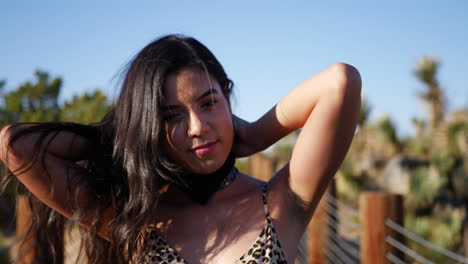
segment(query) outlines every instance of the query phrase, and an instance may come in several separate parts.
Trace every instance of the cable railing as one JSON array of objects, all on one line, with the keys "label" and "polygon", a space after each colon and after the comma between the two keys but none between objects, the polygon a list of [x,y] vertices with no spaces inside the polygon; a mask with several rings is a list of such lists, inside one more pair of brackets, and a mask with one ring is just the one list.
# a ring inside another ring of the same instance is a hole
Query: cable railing
[{"label": "cable railing", "polygon": [[[385,225],[394,231],[395,231],[406,238],[408,238],[425,247],[430,249],[455,261],[462,263],[468,263],[468,258],[460,255],[448,250],[436,245],[433,243],[411,232],[400,225],[396,223],[390,219],[385,220]],[[388,237],[387,243],[394,243],[393,239],[392,237]],[[410,253],[418,254],[410,249],[409,250],[413,251]],[[430,262],[423,262],[426,263],[433,263],[428,260],[426,260]]]},{"label": "cable railing", "polygon": [[[328,263],[343,263],[348,264],[360,263],[359,241],[360,225],[356,220],[359,220],[357,210],[339,201],[331,193],[326,193],[320,205],[321,210],[323,210],[319,217],[321,217],[321,222],[325,224],[324,228],[326,228],[327,232],[326,238],[324,238],[322,242],[324,246],[323,250],[322,250]],[[346,234],[347,238],[342,236]],[[351,240],[350,236],[355,238]]]},{"label": "cable railing", "polygon": [[411,249],[390,236],[387,236],[385,240],[385,242],[389,244],[398,249],[406,255],[421,263],[426,264],[434,264],[433,262],[427,259],[421,255],[417,253]]},{"label": "cable railing", "polygon": [[329,263],[346,264],[340,257],[327,247],[324,247],[323,251]]},{"label": "cable railing", "polygon": [[[327,240],[323,242],[327,247],[323,251],[329,263],[362,263],[374,263],[367,260],[361,260],[362,254],[366,255],[366,252],[361,252],[361,237],[363,230],[370,228],[368,224],[373,225],[372,232],[365,233],[380,233],[374,229],[378,221],[371,221],[365,218],[364,225],[360,221],[360,217],[366,217],[366,213],[362,214],[359,210],[354,208],[339,200],[328,192],[324,197],[326,201],[320,204],[321,207],[326,213],[321,216],[324,220],[328,233]],[[368,215],[391,215],[391,217],[384,217],[381,222],[381,230],[387,229],[386,234],[380,242],[387,244],[388,251],[381,256],[391,263],[398,264],[415,263],[432,264],[441,262],[433,260],[429,257],[417,252],[404,243],[409,239],[420,245],[446,257],[455,263],[459,263],[468,264],[468,258],[451,251],[443,248],[413,233],[402,226],[402,218],[400,217],[398,222],[392,218],[402,214],[395,212],[387,212],[387,214],[380,212],[376,212],[373,210],[384,210],[401,208],[396,210],[402,210],[402,200],[393,198],[386,201],[394,204],[385,206],[370,202],[366,207],[371,213]],[[358,239],[346,239],[340,234],[358,234]],[[400,202],[400,207],[395,205],[396,200]],[[369,244],[372,239],[367,239],[366,243]],[[389,194],[379,194],[384,196]],[[379,200],[374,197],[373,200]],[[375,245],[377,241],[373,240]]]},{"label": "cable railing", "polygon": [[398,264],[406,264],[405,262],[393,254],[393,253],[390,252],[386,254],[386,259],[388,259],[391,263]]},{"label": "cable railing", "polygon": [[333,215],[338,219],[340,223],[344,224],[343,227],[349,231],[360,231],[360,224],[354,222],[348,217],[339,212],[340,211],[336,208],[335,208],[328,204],[325,204],[324,207],[326,211],[327,211],[329,215]]},{"label": "cable railing", "polygon": [[359,211],[356,209],[350,206],[345,204],[346,203],[341,202],[331,194],[330,193],[326,193],[325,196],[329,203],[333,205],[337,208],[338,207],[345,210],[353,216],[358,217],[359,215]]},{"label": "cable railing", "polygon": [[336,246],[339,247],[342,252],[347,256],[348,256],[353,259],[352,263],[353,262],[359,261],[360,257],[359,252],[359,250],[348,244],[341,238],[332,232],[329,237],[329,239],[328,243]]},{"label": "cable railing", "polygon": [[308,256],[307,251],[307,232],[305,232],[302,236],[300,241],[299,243],[298,250],[296,258],[296,261],[300,263],[307,263]]}]

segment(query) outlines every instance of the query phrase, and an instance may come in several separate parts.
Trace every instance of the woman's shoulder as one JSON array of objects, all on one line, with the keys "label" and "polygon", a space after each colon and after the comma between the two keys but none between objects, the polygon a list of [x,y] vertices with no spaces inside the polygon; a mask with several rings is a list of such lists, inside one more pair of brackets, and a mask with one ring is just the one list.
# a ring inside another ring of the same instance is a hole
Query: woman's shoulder
[{"label": "woman's shoulder", "polygon": [[287,180],[282,170],[277,172],[267,181],[262,180],[245,173],[240,173],[237,179],[233,182],[232,186],[232,190],[236,196],[246,195],[244,196],[257,195],[261,192],[265,192],[268,197],[275,196],[270,198],[274,200],[281,199],[283,198],[279,197],[287,193]]},{"label": "woman's shoulder", "polygon": [[234,181],[226,188],[222,190],[215,195],[215,199],[223,203],[227,200],[236,200],[249,197],[256,196],[262,189],[262,188],[267,182],[261,180],[253,177],[247,174],[240,172]]},{"label": "woman's shoulder", "polygon": [[268,182],[262,180],[254,177],[245,173],[241,173],[243,172],[239,173],[238,179],[241,183],[243,185],[246,187],[254,189],[256,188],[260,188],[264,185],[268,183]]}]

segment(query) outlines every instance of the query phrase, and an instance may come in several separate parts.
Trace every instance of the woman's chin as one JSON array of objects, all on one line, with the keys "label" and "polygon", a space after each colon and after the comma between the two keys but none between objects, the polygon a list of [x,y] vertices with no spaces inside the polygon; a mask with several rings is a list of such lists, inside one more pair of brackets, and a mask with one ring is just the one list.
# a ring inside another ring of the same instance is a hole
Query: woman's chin
[{"label": "woman's chin", "polygon": [[195,168],[192,168],[192,172],[196,174],[210,174],[215,172],[220,169],[223,165],[223,163],[215,162],[206,162],[208,163],[201,164]]},{"label": "woman's chin", "polygon": [[217,167],[212,167],[208,168],[208,167],[201,168],[193,172],[196,174],[206,175],[209,174],[216,172],[221,166]]}]

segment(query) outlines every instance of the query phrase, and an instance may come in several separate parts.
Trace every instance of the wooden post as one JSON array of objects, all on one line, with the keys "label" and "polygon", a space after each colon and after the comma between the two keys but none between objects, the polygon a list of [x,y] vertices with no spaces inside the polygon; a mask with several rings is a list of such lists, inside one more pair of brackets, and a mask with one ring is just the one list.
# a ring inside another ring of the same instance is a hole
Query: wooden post
[{"label": "wooden post", "polygon": [[389,194],[381,192],[364,192],[359,199],[360,218],[361,228],[361,246],[360,250],[361,254],[361,263],[366,264],[374,264],[393,263],[386,259],[386,254],[391,253],[401,259],[403,259],[401,252],[394,248],[385,241],[386,237],[390,236],[398,240],[403,243],[402,237],[385,225],[386,219],[390,219],[400,225],[403,225],[403,201],[401,195]]},{"label": "wooden post", "polygon": [[327,218],[327,214],[326,206],[328,202],[327,194],[335,196],[335,181],[333,180],[329,185],[327,189],[325,194],[320,201],[316,209],[307,229],[308,239],[308,264],[320,264],[329,263],[325,250],[328,248],[329,224]]},{"label": "wooden post", "polygon": [[[26,235],[28,230],[31,223],[31,212],[26,195],[18,195],[16,198],[16,208],[17,212],[16,227],[16,236],[21,242]],[[37,245],[37,240],[34,234],[29,234],[29,236],[25,239],[23,244],[18,248],[17,253],[18,264],[29,264],[40,258],[39,245]]]},{"label": "wooden post", "polygon": [[274,164],[272,160],[266,157],[262,154],[260,153],[256,153],[248,158],[248,172],[251,176],[264,181],[269,181],[273,175],[274,171],[273,170]]}]

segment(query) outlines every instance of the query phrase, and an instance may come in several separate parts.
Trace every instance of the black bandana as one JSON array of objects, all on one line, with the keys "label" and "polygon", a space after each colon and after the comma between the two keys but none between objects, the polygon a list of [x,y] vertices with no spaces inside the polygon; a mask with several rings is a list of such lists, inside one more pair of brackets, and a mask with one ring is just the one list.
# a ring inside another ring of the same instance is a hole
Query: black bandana
[{"label": "black bandana", "polygon": [[181,175],[180,177],[164,178],[175,185],[190,196],[193,201],[200,204],[206,204],[215,192],[227,186],[234,180],[238,173],[238,172],[234,165],[235,163],[235,159],[234,154],[230,153],[222,167],[216,171],[210,174],[193,174],[195,173]]}]

